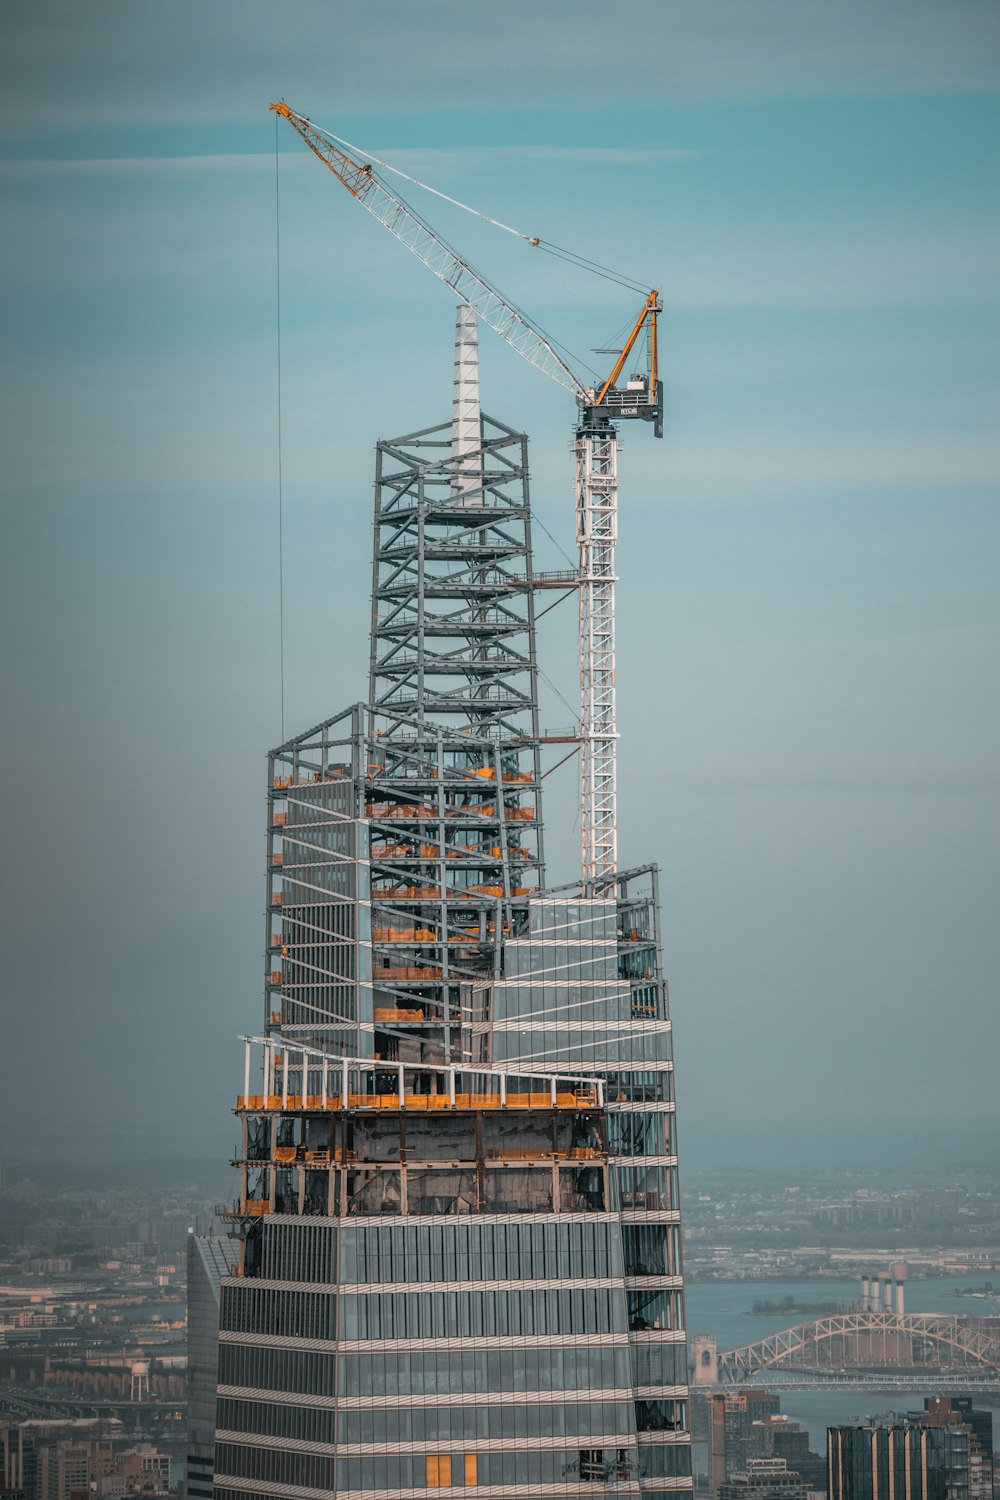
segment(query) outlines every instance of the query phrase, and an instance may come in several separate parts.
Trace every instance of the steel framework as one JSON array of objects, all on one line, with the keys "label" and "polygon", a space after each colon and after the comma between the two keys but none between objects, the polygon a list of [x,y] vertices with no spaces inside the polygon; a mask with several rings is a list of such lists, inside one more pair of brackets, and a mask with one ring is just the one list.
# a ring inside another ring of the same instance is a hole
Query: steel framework
[{"label": "steel framework", "polygon": [[[458,309],[453,422],[380,443],[377,452],[369,703],[325,722],[272,754],[269,828],[268,1021],[287,1038],[393,1062],[450,1062],[459,1055],[477,988],[500,973],[503,940],[524,927],[528,900],[544,883],[527,438],[479,412],[474,316]],[[369,862],[370,891],[355,890],[358,859]]]},{"label": "steel framework", "polygon": [[950,1350],[975,1363],[1000,1370],[1000,1338],[965,1325],[956,1317],[932,1314],[903,1314],[885,1312],[859,1312],[830,1316],[794,1326],[751,1344],[723,1352],[718,1357],[719,1381],[738,1382],[754,1375],[763,1369],[779,1367],[799,1353],[835,1338],[875,1332],[883,1332],[924,1339]]}]

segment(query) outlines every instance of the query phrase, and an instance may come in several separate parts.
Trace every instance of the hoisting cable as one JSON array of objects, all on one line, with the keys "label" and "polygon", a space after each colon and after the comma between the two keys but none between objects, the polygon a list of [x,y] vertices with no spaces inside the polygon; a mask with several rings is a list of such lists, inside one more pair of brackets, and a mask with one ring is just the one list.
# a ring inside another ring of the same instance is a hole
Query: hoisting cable
[{"label": "hoisting cable", "polygon": [[385,170],[490,224],[498,227],[533,246],[597,275],[637,292],[645,292],[648,288],[634,279],[541,238],[518,230],[443,192],[365,151],[354,144],[309,121],[311,128],[347,150]]},{"label": "hoisting cable", "polygon": [[538,239],[520,231],[444,193],[367,152],[310,121],[311,128],[324,135],[339,145],[387,171],[419,187],[473,215],[531,244],[537,245],[541,243]]},{"label": "hoisting cable", "polygon": [[584,270],[636,292],[645,293],[648,289],[645,285],[611,269],[603,266],[547,241],[540,239],[532,242],[553,256],[564,260]]},{"label": "hoisting cable", "polygon": [[536,667],[539,675],[572,716],[578,726],[579,720],[579,712],[564,697],[556,685],[541,668],[537,668],[537,663]]},{"label": "hoisting cable", "polygon": [[578,560],[571,557],[543,523],[537,513],[532,516],[532,524],[540,528],[564,558],[571,568],[578,568]]},{"label": "hoisting cable", "polygon": [[276,239],[276,311],[277,375],[277,464],[278,520],[279,606],[279,658],[281,742],[285,737],[285,660],[284,637],[283,564],[283,476],[282,451],[281,315],[280,220],[279,163],[278,136],[278,117],[276,113],[275,118],[275,217]]}]

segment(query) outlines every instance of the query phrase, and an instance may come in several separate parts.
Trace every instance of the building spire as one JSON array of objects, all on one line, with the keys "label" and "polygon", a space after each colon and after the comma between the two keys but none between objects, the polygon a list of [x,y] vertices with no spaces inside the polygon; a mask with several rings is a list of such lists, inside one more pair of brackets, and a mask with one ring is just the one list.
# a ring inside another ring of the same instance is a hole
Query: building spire
[{"label": "building spire", "polygon": [[461,302],[456,309],[452,434],[452,457],[457,461],[453,476],[452,495],[463,503],[472,503],[473,497],[481,491],[482,473],[480,450],[482,445],[479,379],[477,316],[473,308]]}]

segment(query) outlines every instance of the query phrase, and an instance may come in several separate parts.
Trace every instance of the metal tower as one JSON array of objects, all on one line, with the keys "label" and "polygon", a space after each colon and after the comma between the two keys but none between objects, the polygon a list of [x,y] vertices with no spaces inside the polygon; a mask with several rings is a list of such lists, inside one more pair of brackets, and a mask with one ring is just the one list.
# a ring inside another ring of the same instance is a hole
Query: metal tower
[{"label": "metal tower", "polygon": [[612,424],[603,419],[580,428],[576,443],[577,538],[579,550],[579,596],[582,878],[586,882],[615,873],[617,865],[616,751],[617,747],[615,661],[615,548],[617,537],[617,432]]}]

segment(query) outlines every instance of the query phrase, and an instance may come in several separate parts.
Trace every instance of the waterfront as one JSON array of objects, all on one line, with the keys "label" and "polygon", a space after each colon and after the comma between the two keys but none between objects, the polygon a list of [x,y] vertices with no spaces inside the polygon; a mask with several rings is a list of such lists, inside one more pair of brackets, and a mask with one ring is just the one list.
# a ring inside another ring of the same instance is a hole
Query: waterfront
[{"label": "waterfront", "polygon": [[[714,1336],[721,1350],[754,1342],[791,1325],[811,1320],[811,1315],[794,1313],[752,1314],[753,1303],[778,1302],[791,1295],[797,1303],[837,1303],[846,1308],[857,1304],[860,1286],[857,1280],[834,1281],[822,1280],[715,1282],[688,1284],[686,1295],[689,1340],[700,1333]],[[858,1420],[889,1410],[912,1410],[922,1406],[924,1396],[936,1393],[932,1381],[926,1389],[902,1392],[834,1389],[791,1389],[782,1392],[782,1412],[808,1429],[812,1449],[824,1453],[826,1426]],[[906,1311],[916,1313],[941,1313],[956,1316],[1000,1316],[1000,1288],[991,1296],[955,1296],[961,1292],[983,1287],[982,1273],[967,1276],[931,1278],[906,1282]],[[1000,1430],[1000,1397],[976,1396],[977,1404],[993,1409],[995,1426]],[[706,1463],[702,1444],[696,1444],[696,1461],[701,1469]],[[767,1388],[779,1389],[777,1381]]]}]

